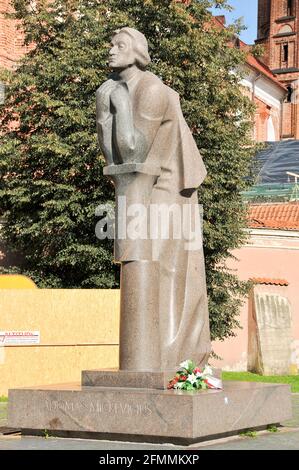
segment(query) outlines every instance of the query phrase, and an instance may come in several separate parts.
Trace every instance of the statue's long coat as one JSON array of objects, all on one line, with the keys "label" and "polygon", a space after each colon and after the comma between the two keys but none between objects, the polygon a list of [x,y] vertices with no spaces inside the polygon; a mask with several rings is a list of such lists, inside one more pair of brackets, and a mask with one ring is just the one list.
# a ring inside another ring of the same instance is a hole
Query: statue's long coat
[{"label": "statue's long coat", "polygon": [[[167,86],[157,77],[149,72],[138,71],[126,84],[130,98],[131,108],[128,112],[128,118],[132,114],[136,136],[136,159],[158,169],[161,174],[157,177],[140,174],[136,175],[127,194],[129,203],[140,202],[140,188],[143,188],[142,199],[145,204],[190,205],[193,210],[190,223],[194,222],[194,210],[199,210],[196,191],[187,191],[200,187],[206,175],[206,170],[191,132],[186,123],[182,113],[178,94]],[[121,262],[132,261],[160,261],[160,288],[159,315],[161,327],[162,368],[176,368],[182,360],[192,359],[204,365],[210,352],[210,340],[208,310],[203,249],[202,245],[190,251],[186,249],[186,239],[175,239],[165,240],[160,237],[156,240],[116,240],[116,260]],[[110,155],[106,155],[107,161],[116,163],[125,162],[125,156],[119,154],[113,121],[98,124],[102,135],[112,136],[112,140],[106,148],[110,145],[111,151]]]}]

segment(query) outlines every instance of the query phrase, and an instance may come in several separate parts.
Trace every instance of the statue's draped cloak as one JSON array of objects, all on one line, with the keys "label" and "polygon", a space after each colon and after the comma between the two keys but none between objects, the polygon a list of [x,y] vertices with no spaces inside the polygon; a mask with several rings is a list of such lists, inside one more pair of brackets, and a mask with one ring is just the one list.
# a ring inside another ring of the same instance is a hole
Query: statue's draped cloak
[{"label": "statue's draped cloak", "polygon": [[[159,168],[161,174],[156,178],[140,174],[136,175],[127,194],[128,204],[140,202],[140,187],[143,186],[142,201],[148,208],[150,204],[189,205],[193,208],[190,223],[194,229],[194,210],[199,211],[197,192],[186,191],[200,186],[206,175],[206,170],[191,132],[186,123],[181,110],[179,95],[151,73],[139,71],[127,84],[131,102],[135,129],[141,142],[146,163]],[[161,326],[162,367],[167,369],[178,366],[179,362],[186,359],[193,359],[199,364],[206,363],[210,350],[210,337],[203,248],[202,244],[194,250],[186,250],[186,239],[172,239],[166,240],[159,237],[155,240],[116,240],[115,260],[120,262],[139,261],[160,261],[160,284],[159,319]],[[118,163],[121,159],[114,144],[113,160]]]}]

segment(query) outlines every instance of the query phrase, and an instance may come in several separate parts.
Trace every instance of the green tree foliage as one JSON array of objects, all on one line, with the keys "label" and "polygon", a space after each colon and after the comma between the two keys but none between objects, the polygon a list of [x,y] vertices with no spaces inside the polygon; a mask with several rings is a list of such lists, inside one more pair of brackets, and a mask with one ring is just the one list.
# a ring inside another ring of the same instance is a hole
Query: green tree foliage
[{"label": "green tree foliage", "polygon": [[114,200],[113,186],[102,174],[104,160],[97,146],[95,123],[95,91],[107,77],[107,54],[111,35],[114,30],[125,25],[135,27],[144,33],[149,40],[152,62],[150,69],[180,94],[183,111],[203,156],[209,175],[199,193],[200,202],[204,205],[204,238],[212,336],[223,339],[231,334],[237,323],[237,316],[240,302],[246,287],[225,266],[232,250],[244,243],[245,209],[240,194],[245,187],[244,177],[247,173],[252,148],[248,137],[252,119],[252,104],[240,91],[238,66],[245,61],[242,51],[227,45],[235,31],[212,27],[209,7],[226,1],[122,0],[52,0],[48,9],[46,0],[33,2],[14,0],[15,15],[24,25],[27,43],[36,45],[12,74],[4,73],[2,78],[8,85],[5,105],[0,108],[1,132],[0,165],[0,208],[5,221],[3,236],[10,249],[24,253],[22,266],[11,266],[8,271],[19,271],[30,276],[40,287],[73,288],[111,288],[119,286],[119,267],[113,264],[112,241],[101,242],[95,238],[95,209],[98,204]]}]

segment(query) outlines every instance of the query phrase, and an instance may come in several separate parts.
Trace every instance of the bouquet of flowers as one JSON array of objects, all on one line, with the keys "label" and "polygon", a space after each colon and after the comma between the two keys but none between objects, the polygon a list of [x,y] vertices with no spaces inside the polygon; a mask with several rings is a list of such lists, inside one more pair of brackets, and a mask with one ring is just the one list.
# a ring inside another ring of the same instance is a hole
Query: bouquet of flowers
[{"label": "bouquet of flowers", "polygon": [[212,368],[207,365],[205,367],[203,370],[196,366],[196,364],[191,360],[186,360],[180,364],[181,369],[177,372],[174,378],[170,381],[168,385],[168,389],[186,390],[189,391],[195,390],[218,389],[222,389],[222,381],[219,379],[213,376]]}]

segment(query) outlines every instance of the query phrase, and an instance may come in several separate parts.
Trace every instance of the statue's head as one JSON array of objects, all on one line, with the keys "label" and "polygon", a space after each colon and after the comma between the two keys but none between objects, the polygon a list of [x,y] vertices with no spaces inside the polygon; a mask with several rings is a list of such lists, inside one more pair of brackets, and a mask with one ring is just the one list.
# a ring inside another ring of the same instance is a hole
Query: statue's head
[{"label": "statue's head", "polygon": [[109,66],[115,70],[121,70],[126,68],[135,64],[143,71],[151,61],[148,50],[148,42],[144,35],[133,28],[125,27],[121,29],[116,30],[111,42],[112,46],[109,53]]}]

